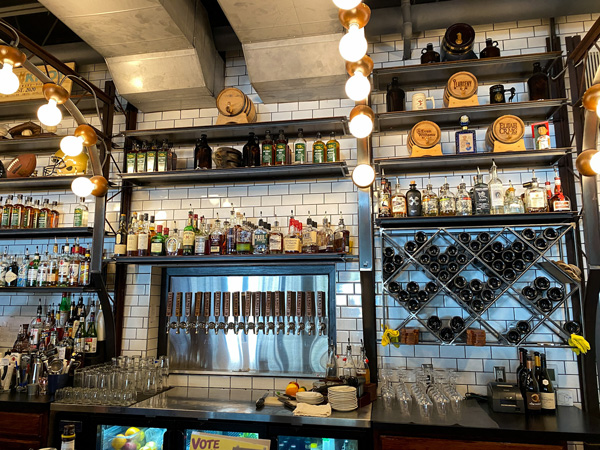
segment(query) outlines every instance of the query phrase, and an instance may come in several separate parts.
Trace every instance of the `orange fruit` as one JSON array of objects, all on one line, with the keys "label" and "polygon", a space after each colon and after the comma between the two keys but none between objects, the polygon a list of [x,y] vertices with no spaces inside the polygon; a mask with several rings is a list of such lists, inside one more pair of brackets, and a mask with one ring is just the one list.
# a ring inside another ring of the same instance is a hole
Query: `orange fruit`
[{"label": "orange fruit", "polygon": [[296,393],[298,392],[299,388],[298,384],[294,382],[290,382],[286,388],[286,389],[285,393],[290,396],[293,397],[295,397]]}]

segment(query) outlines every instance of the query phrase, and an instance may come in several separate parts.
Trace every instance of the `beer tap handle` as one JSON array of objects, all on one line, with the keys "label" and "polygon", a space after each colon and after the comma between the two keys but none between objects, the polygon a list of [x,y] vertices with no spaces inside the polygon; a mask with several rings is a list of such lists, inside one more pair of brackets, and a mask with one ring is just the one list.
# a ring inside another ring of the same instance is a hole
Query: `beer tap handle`
[{"label": "beer tap handle", "polygon": [[296,294],[296,303],[295,314],[298,322],[297,329],[297,335],[300,335],[305,329],[306,324],[304,322],[304,318],[306,313],[305,308],[305,303],[306,295],[304,291],[298,291]]},{"label": "beer tap handle", "polygon": [[287,291],[286,295],[285,306],[285,316],[288,323],[287,335],[291,334],[295,334],[296,326],[294,319],[296,306],[296,293],[293,291]]},{"label": "beer tap handle", "polygon": [[314,322],[315,316],[315,296],[314,292],[310,291],[306,293],[306,305],[305,303],[306,311],[306,315],[308,322],[308,335],[311,336],[316,331],[315,320]]},{"label": "beer tap handle", "polygon": [[185,331],[186,334],[189,334],[191,328],[196,326],[194,322],[189,322],[191,318],[192,310],[192,292],[186,292],[185,297],[185,321],[180,325]]},{"label": "beer tap handle", "polygon": [[227,321],[229,312],[229,292],[225,292],[216,296],[215,292],[214,303],[215,327],[215,334],[218,334],[218,330],[225,330],[225,323],[221,320],[221,310],[224,316],[224,321]]},{"label": "beer tap handle", "polygon": [[166,308],[166,334],[169,334],[171,328],[174,328],[170,322],[170,320],[173,314],[173,309],[174,295],[173,291],[168,293]]},{"label": "beer tap handle", "polygon": [[[208,334],[209,329],[214,329],[215,323],[210,321],[211,309],[211,292],[204,292],[203,295],[203,309],[202,307],[205,334]],[[221,292],[215,292],[215,297],[219,296],[220,298]]]},{"label": "beer tap handle", "polygon": [[183,293],[181,292],[177,292],[176,295],[176,300],[175,315],[177,319],[176,330],[176,334],[180,334],[181,323],[182,311],[182,301]]},{"label": "beer tap handle", "polygon": [[326,333],[326,324],[327,310],[325,292],[319,291],[316,298],[316,309],[317,315],[319,322],[319,337]]},{"label": "beer tap handle", "polygon": [[197,335],[199,329],[204,329],[206,325],[204,321],[201,320],[202,314],[202,299],[203,297],[202,292],[196,292],[195,297],[195,307],[194,309],[195,325],[194,331]]}]

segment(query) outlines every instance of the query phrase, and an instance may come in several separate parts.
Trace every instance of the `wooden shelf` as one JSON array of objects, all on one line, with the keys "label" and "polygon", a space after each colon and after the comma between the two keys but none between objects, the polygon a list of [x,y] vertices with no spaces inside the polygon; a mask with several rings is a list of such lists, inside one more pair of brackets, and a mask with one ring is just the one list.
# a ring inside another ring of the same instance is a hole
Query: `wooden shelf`
[{"label": "wooden shelf", "polygon": [[45,177],[41,176],[24,178],[0,179],[0,192],[16,192],[20,190],[26,191],[39,190],[46,190],[70,188],[72,182],[75,176],[71,175],[65,176],[53,176]]},{"label": "wooden shelf", "polygon": [[530,226],[572,223],[578,221],[578,214],[575,212],[558,212],[552,213],[489,215],[426,217],[386,218],[380,218],[376,219],[376,224],[382,228],[390,228],[419,229],[425,227],[453,227],[518,226]]},{"label": "wooden shelf", "polygon": [[0,157],[7,155],[15,155],[32,152],[37,154],[46,153],[56,153],[59,149],[60,142],[64,136],[44,136],[46,137],[32,138],[8,139],[0,139]]},{"label": "wooden shelf", "polygon": [[491,82],[506,83],[527,80],[533,72],[533,63],[540,62],[543,66],[561,56],[562,51],[553,52],[472,60],[434,63],[376,69],[373,72],[373,84],[375,89],[386,92],[387,84],[391,83],[393,77],[398,77],[401,87],[406,90],[411,89],[439,87],[445,85],[450,77],[455,73],[461,71],[467,71],[475,75],[479,82]]},{"label": "wooden shelf", "polygon": [[85,287],[0,287],[0,292],[12,292],[17,293],[21,292],[32,293],[46,294],[66,292],[76,292],[74,293],[83,292],[97,292],[97,289],[91,286],[87,286]]},{"label": "wooden shelf", "polygon": [[424,120],[435,122],[441,129],[460,129],[459,120],[462,115],[469,115],[471,127],[488,125],[501,116],[508,114],[517,116],[525,122],[548,120],[562,106],[567,103],[567,99],[551,99],[544,100],[498,104],[492,104],[464,107],[440,108],[425,110],[393,112],[377,114],[376,123],[377,131],[381,132],[396,131],[408,131],[417,123]]},{"label": "wooden shelf", "polygon": [[467,155],[454,154],[434,157],[428,157],[376,159],[374,163],[379,174],[382,168],[386,175],[411,174],[418,173],[447,172],[465,170],[473,170],[478,167],[485,168],[492,165],[493,159],[500,169],[509,168],[525,168],[548,167],[554,165],[563,157],[571,154],[571,148],[559,148],[561,149],[531,150],[515,152],[490,152]]},{"label": "wooden shelf", "polygon": [[5,239],[51,239],[55,237],[92,237],[93,233],[93,227],[60,227],[58,228],[21,229],[0,229],[0,240]]},{"label": "wooden shelf", "polygon": [[354,261],[358,258],[354,255],[350,255],[339,253],[329,253],[325,254],[292,254],[270,255],[217,255],[213,256],[197,255],[192,256],[128,257],[116,257],[115,260],[117,264],[128,264],[160,266],[213,265],[234,265],[242,263],[267,265],[272,264],[292,263],[296,264],[301,263],[330,263],[350,261]]},{"label": "wooden shelf", "polygon": [[264,181],[298,179],[333,178],[348,176],[349,172],[346,162],[339,162],[335,163],[311,164],[274,166],[244,167],[229,169],[189,170],[183,170],[163,172],[119,174],[123,181],[128,181],[135,185],[142,186],[156,186],[182,184],[225,183],[249,181]]},{"label": "wooden shelf", "polygon": [[324,118],[254,123],[246,124],[232,124],[208,126],[146,130],[125,130],[122,135],[139,141],[146,140],[156,140],[160,142],[165,139],[172,143],[183,145],[194,144],[201,134],[206,134],[210,145],[214,143],[238,143],[247,141],[249,132],[253,132],[262,139],[266,131],[270,130],[272,135],[276,137],[279,130],[283,130],[288,139],[293,140],[297,135],[298,129],[302,127],[305,137],[314,138],[317,132],[321,132],[325,139],[331,132],[335,132],[337,137],[349,135],[347,117],[334,117],[332,118]]}]

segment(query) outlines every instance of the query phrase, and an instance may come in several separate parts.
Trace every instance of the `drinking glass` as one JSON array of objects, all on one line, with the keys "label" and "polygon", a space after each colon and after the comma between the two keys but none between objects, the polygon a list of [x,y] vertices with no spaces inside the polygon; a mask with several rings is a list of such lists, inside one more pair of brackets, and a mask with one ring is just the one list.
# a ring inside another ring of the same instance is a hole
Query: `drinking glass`
[{"label": "drinking glass", "polygon": [[74,378],[73,387],[79,388],[84,386],[84,378],[85,370],[83,369],[76,369],[74,372]]}]

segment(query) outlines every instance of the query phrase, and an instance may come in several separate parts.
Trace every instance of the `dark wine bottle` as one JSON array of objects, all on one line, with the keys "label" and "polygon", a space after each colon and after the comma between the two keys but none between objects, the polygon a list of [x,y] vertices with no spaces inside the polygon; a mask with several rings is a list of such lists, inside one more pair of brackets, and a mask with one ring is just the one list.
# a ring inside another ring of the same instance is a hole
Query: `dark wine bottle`
[{"label": "dark wine bottle", "polygon": [[475,241],[471,241],[468,246],[473,253],[477,253],[481,250],[482,246],[481,242],[476,240]]},{"label": "dark wine bottle", "polygon": [[455,262],[450,262],[447,266],[447,270],[450,274],[454,274],[458,272],[460,268],[458,264]]},{"label": "dark wine bottle", "polygon": [[458,295],[461,301],[465,302],[463,303],[469,303],[472,299],[473,301],[473,292],[469,289],[461,289]]},{"label": "dark wine bottle", "polygon": [[528,321],[518,321],[516,324],[516,329],[523,335],[528,334],[531,329],[530,325]]},{"label": "dark wine bottle", "polygon": [[538,300],[536,304],[539,310],[546,313],[551,311],[552,309],[552,302],[546,298],[542,298]]},{"label": "dark wine bottle", "polygon": [[514,344],[518,344],[521,339],[521,335],[517,329],[511,328],[513,329],[509,329],[506,335],[506,338],[509,343]]},{"label": "dark wine bottle", "polygon": [[442,322],[439,317],[434,315],[429,317],[427,323],[428,328],[435,332],[439,331],[440,330],[442,326]]},{"label": "dark wine bottle", "polygon": [[568,321],[564,323],[563,328],[567,333],[572,334],[580,334],[581,330],[581,325],[579,322],[575,321]]},{"label": "dark wine bottle", "polygon": [[489,264],[493,262],[494,261],[496,256],[495,255],[493,251],[489,250],[486,250],[482,252],[480,256],[482,260]]},{"label": "dark wine bottle", "polygon": [[477,279],[472,279],[469,283],[469,287],[471,290],[475,295],[479,294],[483,289],[483,284],[481,280]]},{"label": "dark wine bottle", "polygon": [[393,257],[393,261],[394,263],[397,267],[401,267],[404,263],[404,259],[402,255],[398,254]]},{"label": "dark wine bottle", "polygon": [[388,288],[389,292],[393,294],[397,294],[400,290],[400,285],[398,282],[394,281],[393,281],[388,284]]},{"label": "dark wine bottle", "polygon": [[471,301],[470,306],[473,311],[477,313],[478,313],[482,312],[485,308],[485,305],[483,301],[478,299],[475,299]]},{"label": "dark wine bottle", "polygon": [[537,238],[536,238],[533,243],[536,249],[537,249],[540,251],[544,251],[548,248],[548,244],[547,240],[541,237]]},{"label": "dark wine bottle", "polygon": [[502,284],[502,281],[497,277],[493,276],[488,278],[487,283],[488,288],[494,291],[500,288]]},{"label": "dark wine bottle", "polygon": [[534,280],[533,284],[535,288],[539,291],[544,291],[550,288],[550,283],[549,279],[543,276],[539,276]]},{"label": "dark wine bottle", "polygon": [[458,248],[454,245],[449,245],[446,250],[446,253],[451,257],[456,257],[458,254]]},{"label": "dark wine bottle", "polygon": [[493,301],[495,297],[495,295],[493,291],[489,289],[483,289],[481,292],[480,296],[481,298],[485,303],[489,303]]},{"label": "dark wine bottle", "polygon": [[515,259],[512,264],[512,269],[519,273],[524,271],[525,269],[525,262],[521,259]]},{"label": "dark wine bottle", "polygon": [[406,290],[410,293],[408,294],[415,295],[419,290],[419,286],[417,282],[411,281],[406,284]]},{"label": "dark wine bottle", "polygon": [[491,249],[494,253],[501,254],[504,250],[504,246],[502,243],[502,242],[495,240],[491,245]]},{"label": "dark wine bottle", "polygon": [[502,276],[508,283],[513,282],[516,278],[517,275],[515,271],[511,268],[508,268],[503,271]]},{"label": "dark wine bottle", "polygon": [[507,263],[512,263],[515,259],[515,253],[511,250],[506,250],[504,251],[503,251],[501,256],[503,261]]},{"label": "dark wine bottle", "polygon": [[413,312],[417,312],[420,309],[421,305],[417,299],[411,298],[407,303],[407,307],[409,311]]},{"label": "dark wine bottle", "polygon": [[[445,283],[449,281],[451,275],[450,274],[448,271],[444,270],[443,270],[439,272],[438,277],[439,281],[443,283]],[[430,265],[430,272],[431,270],[431,266],[434,264]]]},{"label": "dark wine bottle", "polygon": [[409,254],[413,254],[417,251],[419,247],[415,241],[407,241],[404,245],[404,250]]},{"label": "dark wine bottle", "polygon": [[438,246],[434,245],[430,245],[426,250],[426,252],[430,257],[435,258],[440,254],[440,250]]},{"label": "dark wine bottle", "polygon": [[419,255],[419,261],[422,265],[427,266],[431,261],[431,256],[426,253]]},{"label": "dark wine bottle", "polygon": [[521,236],[525,239],[529,241],[533,241],[536,237],[536,232],[532,229],[530,228],[526,228],[521,231]]},{"label": "dark wine bottle", "polygon": [[435,294],[439,291],[439,287],[438,286],[435,282],[431,281],[427,283],[426,282],[425,288],[426,292],[431,295]]},{"label": "dark wine bottle", "polygon": [[429,297],[429,294],[424,290],[419,290],[417,293],[416,297],[417,299],[420,303],[424,303],[428,301]]},{"label": "dark wine bottle", "polygon": [[467,284],[468,284],[466,279],[462,276],[459,276],[455,277],[452,283],[453,284],[453,288],[455,291],[459,291],[466,288]]},{"label": "dark wine bottle", "polygon": [[420,246],[424,244],[427,240],[427,236],[425,232],[420,231],[415,234],[415,242]]},{"label": "dark wine bottle", "polygon": [[410,296],[410,294],[405,290],[400,290],[398,293],[397,297],[399,301],[405,302],[409,300]]},{"label": "dark wine bottle", "polygon": [[450,326],[451,330],[455,333],[459,333],[461,331],[465,328],[465,322],[463,318],[459,316],[454,316],[450,321]]},{"label": "dark wine bottle", "polygon": [[396,269],[396,266],[392,263],[387,263],[383,265],[383,268],[384,274],[388,276],[388,277],[392,274],[393,274]]},{"label": "dark wine bottle", "polygon": [[492,266],[494,270],[498,273],[502,273],[506,268],[506,264],[501,260],[497,259],[492,262]]},{"label": "dark wine bottle", "polygon": [[490,242],[491,238],[491,235],[487,232],[482,232],[478,234],[476,239],[483,245],[485,245]]},{"label": "dark wine bottle", "polygon": [[547,295],[548,299],[554,302],[560,301],[564,299],[565,295],[564,290],[562,287],[552,287],[548,289]]},{"label": "dark wine bottle", "polygon": [[438,274],[440,272],[441,268],[440,264],[438,262],[434,261],[432,262],[431,262],[428,268],[430,272],[434,275]]},{"label": "dark wine bottle", "polygon": [[467,263],[468,259],[467,255],[463,253],[461,253],[456,256],[456,262],[460,265],[464,265]]},{"label": "dark wine bottle", "polygon": [[523,242],[519,241],[514,241],[511,245],[511,247],[512,251],[518,254],[522,253],[525,249],[525,246]]},{"label": "dark wine bottle", "polygon": [[437,261],[442,265],[447,265],[450,260],[450,258],[448,254],[446,253],[442,253],[437,257]]},{"label": "dark wine bottle", "polygon": [[459,232],[458,238],[459,242],[466,245],[467,244],[471,241],[471,236],[469,233],[465,232],[461,232],[460,234]]},{"label": "dark wine bottle", "polygon": [[526,286],[521,290],[521,294],[525,300],[531,302],[535,301],[538,296],[538,294],[536,289],[530,286]]},{"label": "dark wine bottle", "polygon": [[450,327],[443,327],[439,332],[439,336],[443,342],[450,342],[454,339],[454,334]]},{"label": "dark wine bottle", "polygon": [[559,234],[557,230],[553,228],[547,228],[543,230],[542,234],[545,239],[550,240],[554,240],[558,238]]},{"label": "dark wine bottle", "polygon": [[395,252],[393,248],[391,247],[385,247],[383,251],[383,253],[384,257],[389,258],[393,257],[395,254]]},{"label": "dark wine bottle", "polygon": [[516,378],[518,387],[524,398],[525,398],[524,391],[523,380],[524,382],[524,372],[526,369],[527,350],[523,348],[519,348],[519,365],[516,371]]},{"label": "dark wine bottle", "polygon": [[534,374],[534,364],[533,355],[527,355],[527,370],[524,381],[525,402],[526,404],[527,413],[532,414],[536,414],[541,412],[541,394],[539,386]]},{"label": "dark wine bottle", "polygon": [[546,354],[541,354],[540,358],[541,360],[541,369],[539,377],[539,385],[541,396],[541,401],[542,413],[547,414],[556,414],[556,394],[547,370]]},{"label": "dark wine bottle", "polygon": [[522,254],[522,259],[527,263],[533,262],[535,258],[535,254],[532,250],[526,249],[528,250],[524,250]]}]

